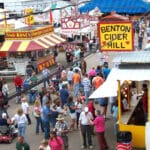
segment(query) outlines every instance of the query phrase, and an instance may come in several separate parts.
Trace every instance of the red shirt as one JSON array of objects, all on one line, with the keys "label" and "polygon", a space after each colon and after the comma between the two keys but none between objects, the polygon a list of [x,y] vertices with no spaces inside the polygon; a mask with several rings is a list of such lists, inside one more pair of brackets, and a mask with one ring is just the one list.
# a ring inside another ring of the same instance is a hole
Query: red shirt
[{"label": "red shirt", "polygon": [[22,80],[21,76],[16,76],[14,79],[14,84],[17,88],[17,86],[22,86],[23,84],[23,78]]},{"label": "red shirt", "polygon": [[147,114],[148,110],[148,94],[146,93],[145,92],[142,98],[142,103],[144,112],[146,112]]},{"label": "red shirt", "polygon": [[89,113],[90,111],[95,119],[95,108],[93,102],[94,101],[89,101],[91,102],[88,102],[87,106],[89,110]]}]

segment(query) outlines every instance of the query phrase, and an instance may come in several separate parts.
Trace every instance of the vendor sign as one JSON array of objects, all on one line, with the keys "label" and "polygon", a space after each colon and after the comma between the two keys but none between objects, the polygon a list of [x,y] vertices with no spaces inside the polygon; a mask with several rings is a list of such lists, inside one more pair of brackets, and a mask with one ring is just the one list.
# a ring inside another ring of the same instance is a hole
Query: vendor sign
[{"label": "vendor sign", "polygon": [[98,30],[99,36],[98,34],[100,41],[100,46],[101,46],[100,50],[103,51],[132,51],[133,49],[133,32],[132,23],[130,22],[103,22],[98,24]]}]

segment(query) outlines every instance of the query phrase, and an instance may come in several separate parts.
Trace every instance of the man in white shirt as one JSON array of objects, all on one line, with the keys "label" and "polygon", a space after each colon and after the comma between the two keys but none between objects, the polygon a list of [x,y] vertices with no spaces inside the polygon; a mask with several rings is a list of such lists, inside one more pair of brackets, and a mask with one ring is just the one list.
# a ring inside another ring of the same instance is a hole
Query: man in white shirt
[{"label": "man in white shirt", "polygon": [[80,147],[83,149],[87,147],[87,144],[86,139],[88,139],[88,143],[89,149],[92,149],[93,148],[92,143],[92,138],[91,134],[92,136],[92,131],[91,126],[89,121],[90,119],[93,120],[93,117],[91,111],[90,113],[88,107],[86,107],[85,106],[84,111],[81,112],[79,119],[79,127],[81,130],[82,135],[83,139],[83,145]]}]

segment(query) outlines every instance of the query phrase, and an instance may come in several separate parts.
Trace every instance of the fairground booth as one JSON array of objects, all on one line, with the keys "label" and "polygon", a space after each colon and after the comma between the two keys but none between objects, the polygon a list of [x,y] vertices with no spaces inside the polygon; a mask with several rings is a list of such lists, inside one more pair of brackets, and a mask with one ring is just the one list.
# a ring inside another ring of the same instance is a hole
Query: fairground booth
[{"label": "fairground booth", "polygon": [[[95,91],[92,94],[89,98],[97,98],[110,97],[114,97],[114,99],[118,100],[118,119],[116,123],[118,124],[118,131],[121,133],[130,133],[131,137],[123,138],[124,142],[121,146],[125,145],[125,150],[129,150],[133,145],[133,147],[142,148],[146,147],[150,141],[147,142],[148,136],[149,125],[146,126],[147,120],[150,121],[150,114],[149,116],[150,110],[150,77],[150,52],[144,52],[134,51],[134,41],[133,26],[131,21],[127,17],[121,16],[113,12],[112,14],[101,19],[98,26],[98,34],[100,41],[99,40],[100,45],[100,49],[102,52],[111,52],[109,51],[117,52],[117,57],[113,61],[113,67],[105,82]],[[148,91],[146,97],[147,95],[147,100],[143,101],[143,98],[145,91]],[[118,134],[117,136],[117,142],[120,141]],[[147,112],[145,111],[144,106],[149,111]],[[126,102],[126,109],[124,106]],[[148,117],[145,115],[148,114]]]},{"label": "fairground booth", "polygon": [[[113,62],[114,66],[111,71],[107,79],[102,86],[101,86],[95,91],[92,94],[89,98],[111,97],[116,97],[117,100],[118,98],[118,119],[117,123],[119,127],[119,131],[127,131],[131,132],[132,136],[132,143],[129,143],[134,147],[141,148],[145,148],[149,143],[149,137],[150,131],[149,133],[150,109],[150,77],[149,79],[150,73],[150,68],[149,66],[150,62],[149,57],[150,59],[150,53],[148,52],[120,52],[118,56],[113,59]],[[145,115],[143,107],[143,100],[144,88],[148,89],[148,93],[147,94],[148,98],[147,105],[148,115],[146,119],[145,120]],[[127,107],[125,110],[123,107],[123,102],[125,98],[127,103]]]},{"label": "fairground booth", "polygon": [[47,25],[49,24],[45,25],[35,25],[29,26],[11,31],[6,31],[5,36],[5,40],[0,49],[0,52],[5,52],[7,57],[8,66],[8,70],[2,71],[0,72],[15,71],[20,73],[25,76],[25,68],[29,61],[31,61],[34,66],[37,70],[39,73],[43,68],[44,67],[49,67],[55,64],[55,60],[53,51],[56,47],[57,46],[62,43],[66,40],[62,38],[53,32],[54,30],[53,25]]}]

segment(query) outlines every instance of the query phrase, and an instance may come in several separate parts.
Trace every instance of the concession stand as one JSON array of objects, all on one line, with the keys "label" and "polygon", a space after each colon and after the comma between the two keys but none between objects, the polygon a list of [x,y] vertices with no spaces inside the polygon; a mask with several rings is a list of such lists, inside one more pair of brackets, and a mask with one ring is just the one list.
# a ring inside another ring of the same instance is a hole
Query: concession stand
[{"label": "concession stand", "polygon": [[[138,148],[143,148],[148,147],[150,142],[149,138],[150,132],[150,62],[149,57],[150,59],[150,53],[148,52],[140,52],[134,51],[136,52],[119,52],[117,56],[113,59],[114,66],[111,71],[103,85],[101,86],[95,91],[91,94],[89,98],[112,97],[118,97],[118,120],[117,122],[119,127],[119,131],[127,131],[131,132],[132,136],[132,146]],[[143,85],[147,87],[148,91],[147,97],[148,96],[147,104],[148,114],[147,120],[146,122],[144,116],[143,101]],[[125,112],[122,108],[122,104],[123,100],[122,98],[122,94],[123,92],[126,96],[127,101],[128,105],[128,108]]]},{"label": "concession stand", "polygon": [[49,67],[55,64],[55,59],[53,51],[56,47],[57,46],[62,43],[65,42],[65,39],[61,37],[54,33],[54,29],[52,25],[34,25],[30,26],[29,24],[29,26],[11,31],[6,31],[5,34],[5,40],[1,47],[0,48],[0,52],[6,52],[7,54],[8,69],[4,71],[0,72],[2,75],[2,72],[7,72],[12,71],[22,73],[20,74],[25,75],[26,64],[27,65],[29,61],[33,64],[37,71],[38,72],[40,72],[43,68],[44,67]]}]

